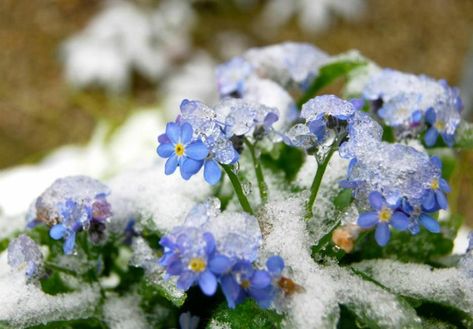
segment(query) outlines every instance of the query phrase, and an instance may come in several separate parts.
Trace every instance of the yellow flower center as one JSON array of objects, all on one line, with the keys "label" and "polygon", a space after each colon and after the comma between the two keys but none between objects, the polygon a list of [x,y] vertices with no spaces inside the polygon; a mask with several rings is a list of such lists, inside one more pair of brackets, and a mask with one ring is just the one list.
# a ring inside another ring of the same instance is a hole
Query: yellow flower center
[{"label": "yellow flower center", "polygon": [[434,125],[437,130],[440,131],[444,130],[446,125],[444,121],[442,120],[437,120]]},{"label": "yellow flower center", "polygon": [[245,289],[248,289],[250,286],[250,281],[248,280],[243,280],[241,283],[241,287]]},{"label": "yellow flower center", "polygon": [[383,207],[380,211],[378,215],[379,220],[382,222],[389,222],[390,218],[391,220],[392,213],[391,209],[387,208],[388,207]]},{"label": "yellow flower center", "polygon": [[184,154],[185,148],[183,144],[181,143],[179,143],[175,145],[175,152],[178,156],[182,156]]},{"label": "yellow flower center", "polygon": [[434,191],[435,190],[439,189],[439,180],[436,178],[434,178],[431,183],[431,187]]},{"label": "yellow flower center", "polygon": [[201,258],[192,258],[189,262],[188,264],[188,268],[193,271],[196,272],[201,272],[205,270],[206,266],[206,262]]}]

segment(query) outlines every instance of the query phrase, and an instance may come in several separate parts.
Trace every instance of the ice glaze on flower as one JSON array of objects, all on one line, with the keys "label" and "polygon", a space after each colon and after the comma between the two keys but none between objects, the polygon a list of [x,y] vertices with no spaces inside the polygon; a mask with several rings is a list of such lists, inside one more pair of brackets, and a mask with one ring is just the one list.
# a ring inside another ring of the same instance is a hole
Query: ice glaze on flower
[{"label": "ice glaze on flower", "polygon": [[375,235],[376,242],[381,246],[385,246],[388,242],[390,238],[390,230],[389,225],[400,231],[403,231],[407,229],[409,225],[409,221],[407,216],[402,211],[398,210],[400,204],[388,204],[380,192],[374,191],[369,194],[369,203],[374,211],[361,213],[356,224],[363,228],[371,228],[376,226]]},{"label": "ice glaze on flower", "polygon": [[20,271],[24,271],[27,278],[31,279],[40,275],[42,271],[43,265],[43,256],[41,251],[38,245],[30,238],[23,234],[9,242],[7,259],[8,263],[11,267]]},{"label": "ice glaze on flower", "polygon": [[225,63],[222,64],[217,67],[216,74],[218,90],[221,96],[225,96],[234,94],[235,96],[240,97],[244,94],[245,88],[246,80],[252,72],[252,67],[246,60],[241,57],[234,57],[234,58]]}]

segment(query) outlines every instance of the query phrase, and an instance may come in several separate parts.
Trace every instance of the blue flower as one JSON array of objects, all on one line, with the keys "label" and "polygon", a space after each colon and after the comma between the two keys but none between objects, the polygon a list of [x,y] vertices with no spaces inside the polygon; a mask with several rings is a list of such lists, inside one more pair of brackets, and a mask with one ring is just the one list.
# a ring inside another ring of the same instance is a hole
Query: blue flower
[{"label": "blue flower", "polygon": [[389,205],[381,194],[381,193],[374,191],[369,194],[369,202],[371,206],[375,211],[367,212],[360,214],[357,223],[361,228],[371,228],[376,226],[375,235],[376,242],[381,246],[385,246],[388,242],[390,238],[390,231],[389,224],[399,231],[403,231],[407,229],[409,225],[409,219],[404,213],[398,210],[399,204],[393,205]]},{"label": "blue flower", "polygon": [[261,308],[268,308],[271,304],[277,291],[273,285],[273,280],[271,275],[268,271],[255,269],[253,265],[249,261],[243,260],[238,260],[229,273],[222,276],[220,280],[222,289],[227,301],[228,306],[231,308],[235,308],[237,304],[241,303],[245,298],[250,297],[254,299]]},{"label": "blue flower", "polygon": [[414,235],[418,234],[420,231],[419,223],[421,225],[429,231],[433,233],[440,233],[441,228],[439,223],[432,217],[431,212],[426,210],[422,205],[418,205],[412,206],[407,200],[403,199],[401,203],[401,208],[409,217],[410,224],[409,222],[408,230]]},{"label": "blue flower", "polygon": [[433,108],[427,110],[425,118],[430,127],[427,131],[424,137],[424,140],[427,146],[433,146],[436,142],[440,134],[443,140],[449,147],[453,146],[454,140],[454,134],[447,133],[446,127],[446,123],[443,119],[438,117]]},{"label": "blue flower", "polygon": [[[434,176],[430,183],[430,189],[426,190],[422,201],[422,205],[427,211],[432,212],[436,211],[440,209],[448,209],[448,200],[444,193],[449,193],[451,190],[449,185],[446,180],[438,176]],[[441,173],[442,164],[439,158],[435,156],[431,158],[431,162]]]},{"label": "blue flower", "polygon": [[159,140],[160,144],[157,149],[158,155],[164,158],[168,158],[165,165],[165,174],[169,175],[175,172],[176,168],[180,167],[181,176],[186,180],[199,171],[203,164],[203,160],[208,156],[208,148],[199,140],[193,142],[193,131],[192,126],[188,123],[180,123],[167,123],[166,130],[166,134],[159,136]]},{"label": "blue flower", "polygon": [[197,283],[205,295],[212,295],[216,292],[217,286],[217,275],[223,271],[227,271],[231,264],[230,260],[225,256],[217,254],[214,237],[211,233],[207,232],[203,233],[198,229],[190,227],[178,227],[170,234],[163,237],[160,241],[160,245],[164,247],[164,253],[160,260],[160,264],[165,267],[167,276],[178,276],[177,283],[177,287],[185,292],[193,285]]},{"label": "blue flower", "polygon": [[246,60],[241,57],[236,57],[225,63],[218,66],[216,71],[217,83],[219,92],[221,96],[225,96],[233,94],[236,94],[236,96],[240,97],[244,94],[245,88],[245,83],[247,78],[249,77],[253,70],[250,64]]}]

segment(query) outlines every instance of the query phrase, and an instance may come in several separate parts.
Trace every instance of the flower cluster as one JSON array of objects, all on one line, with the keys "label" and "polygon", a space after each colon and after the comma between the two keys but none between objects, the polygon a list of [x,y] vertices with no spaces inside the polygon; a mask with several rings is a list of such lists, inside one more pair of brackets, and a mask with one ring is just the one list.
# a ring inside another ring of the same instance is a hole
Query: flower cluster
[{"label": "flower cluster", "polygon": [[188,215],[183,226],[178,226],[170,233],[162,237],[160,244],[164,249],[164,253],[159,262],[165,269],[167,278],[177,276],[177,288],[186,291],[193,285],[198,285],[205,295],[214,295],[219,284],[227,300],[229,307],[233,308],[247,298],[252,298],[263,308],[268,308],[280,289],[278,283],[284,268],[284,263],[280,256],[273,256],[267,259],[265,269],[258,268],[254,263],[258,257],[258,250],[261,243],[261,237],[255,217],[240,213],[220,213],[219,209],[220,205],[215,199],[206,203],[195,206]]},{"label": "flower cluster", "polygon": [[463,105],[457,88],[450,87],[444,80],[436,81],[426,76],[417,76],[388,69],[385,69],[373,77],[364,88],[363,93],[364,98],[372,102],[373,109],[382,119],[386,125],[394,127],[400,136],[407,133],[416,134],[427,126],[427,131],[424,137],[425,145],[430,146],[435,144],[439,135],[448,146],[453,146],[455,132],[460,120],[460,115]]},{"label": "flower cluster", "polygon": [[101,243],[106,238],[106,224],[112,214],[110,205],[106,199],[110,192],[107,187],[97,180],[84,176],[71,176],[56,180],[47,190],[37,198],[35,205],[34,214],[30,217],[34,218],[33,222],[29,223],[30,227],[40,223],[45,223],[51,227],[49,233],[50,237],[56,240],[64,239],[63,249],[65,254],[70,254],[73,252],[77,233],[84,231],[88,231],[91,242],[97,244]]},{"label": "flower cluster", "polygon": [[277,109],[238,99],[226,99],[212,108],[198,101],[183,100],[180,107],[181,113],[175,122],[168,123],[165,134],[159,136],[158,140],[160,144],[157,149],[158,156],[168,158],[165,168],[165,174],[172,174],[179,165],[182,177],[187,180],[204,166],[204,178],[211,185],[215,184],[221,179],[221,169],[219,165],[226,165],[233,164],[238,161],[244,138],[254,142],[261,139],[272,132],[272,126],[279,118]]}]

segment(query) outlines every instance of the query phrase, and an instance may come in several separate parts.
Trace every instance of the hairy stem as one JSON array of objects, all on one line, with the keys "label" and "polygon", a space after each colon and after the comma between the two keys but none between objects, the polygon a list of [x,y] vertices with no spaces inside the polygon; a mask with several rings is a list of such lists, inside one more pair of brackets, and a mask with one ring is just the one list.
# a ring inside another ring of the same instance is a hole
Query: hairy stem
[{"label": "hairy stem", "polygon": [[228,176],[231,182],[235,192],[236,193],[241,206],[245,212],[246,212],[252,215],[254,214],[253,210],[244,192],[239,179],[237,175],[233,172],[231,166],[229,165],[221,164],[222,167]]},{"label": "hairy stem", "polygon": [[327,166],[333,154],[338,148],[338,143],[334,143],[334,144],[330,149],[326,155],[321,163],[318,163],[316,174],[314,177],[312,184],[310,188],[311,193],[309,198],[306,204],[306,220],[310,220],[313,216],[313,211],[312,211],[315,200],[322,181],[323,176],[325,172]]},{"label": "hairy stem", "polygon": [[249,140],[245,138],[244,141],[245,144],[248,148],[250,152],[253,162],[255,168],[255,172],[257,180],[261,201],[262,203],[266,203],[268,199],[268,190],[266,182],[265,184],[264,176],[261,163],[256,155],[254,143],[253,145]]}]

